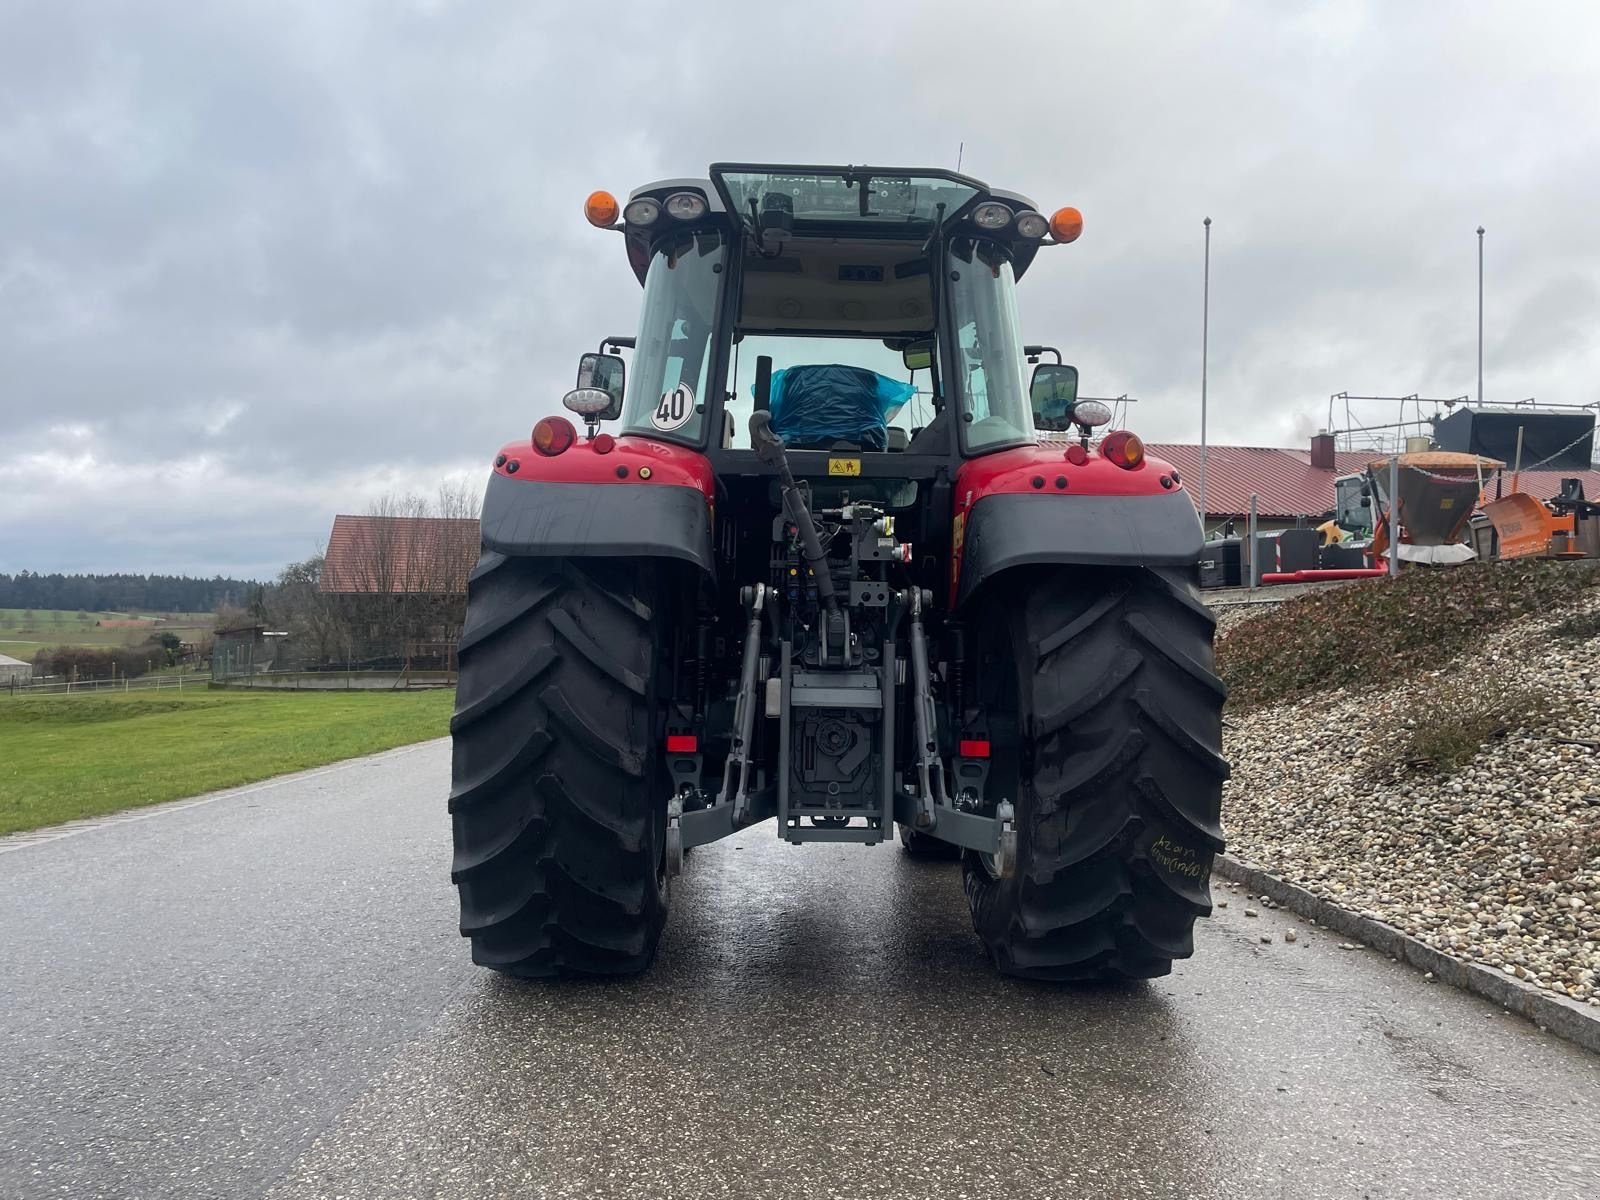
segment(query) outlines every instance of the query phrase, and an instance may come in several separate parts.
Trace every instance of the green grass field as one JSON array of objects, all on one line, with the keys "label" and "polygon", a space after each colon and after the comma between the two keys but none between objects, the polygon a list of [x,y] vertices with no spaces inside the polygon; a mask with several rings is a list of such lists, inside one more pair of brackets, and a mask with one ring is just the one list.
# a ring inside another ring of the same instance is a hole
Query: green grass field
[{"label": "green grass field", "polygon": [[[186,641],[192,641],[212,627],[213,615],[208,613],[91,612],[80,615],[78,611],[0,608],[0,654],[30,662],[39,649],[61,645],[99,647],[115,647],[142,643],[157,632],[170,631]],[[164,623],[139,626],[119,626],[107,623],[159,619]]]},{"label": "green grass field", "polygon": [[445,735],[454,695],[448,690],[387,693],[281,693],[198,691],[181,696],[164,693],[31,697],[0,702],[0,835],[203,793]]}]

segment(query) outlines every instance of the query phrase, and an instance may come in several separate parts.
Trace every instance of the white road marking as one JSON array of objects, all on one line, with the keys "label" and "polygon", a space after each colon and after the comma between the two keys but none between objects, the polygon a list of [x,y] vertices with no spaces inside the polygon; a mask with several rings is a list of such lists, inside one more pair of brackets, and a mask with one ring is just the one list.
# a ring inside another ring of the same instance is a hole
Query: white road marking
[{"label": "white road marking", "polygon": [[361,764],[366,764],[404,755],[436,744],[447,739],[433,739],[361,757],[350,759],[328,766],[282,776],[263,782],[217,792],[190,799],[171,801],[96,818],[88,818],[0,837],[0,854],[47,844],[100,829],[152,819],[230,799],[241,797],[339,772]]}]

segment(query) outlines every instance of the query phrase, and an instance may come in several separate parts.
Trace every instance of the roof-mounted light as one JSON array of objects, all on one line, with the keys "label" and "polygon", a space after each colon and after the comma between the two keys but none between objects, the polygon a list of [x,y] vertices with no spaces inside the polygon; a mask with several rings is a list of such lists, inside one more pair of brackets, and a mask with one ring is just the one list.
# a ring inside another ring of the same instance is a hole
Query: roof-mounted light
[{"label": "roof-mounted light", "polygon": [[696,220],[707,212],[707,203],[704,197],[695,192],[678,192],[668,196],[665,201],[665,208],[669,216],[682,221]]},{"label": "roof-mounted light", "polygon": [[1017,235],[1021,237],[1032,240],[1041,239],[1049,232],[1049,222],[1042,214],[1029,210],[1018,213],[1015,219]]},{"label": "roof-mounted light", "polygon": [[593,225],[599,228],[609,228],[615,224],[619,213],[619,207],[616,198],[608,192],[601,190],[593,191],[587,198],[584,207],[585,218]]},{"label": "roof-mounted light", "polygon": [[1080,236],[1083,226],[1083,218],[1081,212],[1074,207],[1068,206],[1055,210],[1050,219],[1050,231],[1055,241],[1062,244],[1074,241]]},{"label": "roof-mounted light", "polygon": [[628,225],[646,226],[654,223],[660,218],[661,206],[654,198],[643,197],[630,202],[622,212],[625,220]]},{"label": "roof-mounted light", "polygon": [[973,223],[981,229],[989,231],[997,231],[1005,228],[1011,223],[1013,215],[1010,207],[998,201],[988,201],[975,206],[971,215]]}]

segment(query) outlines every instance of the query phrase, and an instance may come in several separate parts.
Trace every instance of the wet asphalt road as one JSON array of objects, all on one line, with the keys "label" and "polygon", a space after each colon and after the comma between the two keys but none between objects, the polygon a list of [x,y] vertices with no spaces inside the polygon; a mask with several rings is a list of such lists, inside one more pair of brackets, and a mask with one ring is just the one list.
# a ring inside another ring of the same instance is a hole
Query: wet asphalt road
[{"label": "wet asphalt road", "polygon": [[1277,912],[1246,920],[1240,895],[1201,930],[1198,956],[1152,984],[1091,990],[1022,985],[992,975],[970,934],[956,866],[912,863],[894,847],[785,847],[767,826],[692,854],[654,971],[621,985],[520,986],[469,966],[448,883],[447,745],[440,741],[69,834],[0,847],[0,1197],[747,1197],[1197,1197],[1594,1196],[1600,1189],[1600,1061],[1507,1015]]}]

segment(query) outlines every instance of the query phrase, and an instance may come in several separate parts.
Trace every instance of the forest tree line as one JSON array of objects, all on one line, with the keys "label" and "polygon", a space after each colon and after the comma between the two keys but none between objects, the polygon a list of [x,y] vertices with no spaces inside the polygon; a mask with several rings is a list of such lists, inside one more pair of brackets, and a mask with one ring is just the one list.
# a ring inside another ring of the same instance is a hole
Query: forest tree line
[{"label": "forest tree line", "polygon": [[14,575],[0,573],[0,608],[102,612],[200,613],[213,611],[222,606],[244,604],[261,585],[255,581],[218,577],[207,579],[173,575],[103,574],[42,574],[24,571]]}]

